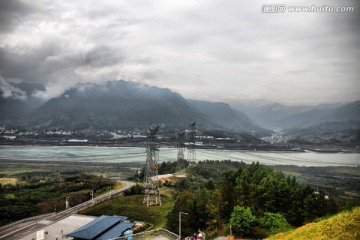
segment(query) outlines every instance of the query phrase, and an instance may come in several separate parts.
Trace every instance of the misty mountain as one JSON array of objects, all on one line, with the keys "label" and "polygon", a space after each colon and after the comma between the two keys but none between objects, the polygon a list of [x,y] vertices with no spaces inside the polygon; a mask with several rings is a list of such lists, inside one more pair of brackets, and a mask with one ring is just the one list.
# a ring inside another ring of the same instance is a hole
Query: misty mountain
[{"label": "misty mountain", "polygon": [[326,142],[339,143],[360,143],[360,121],[347,121],[345,122],[329,122],[323,123],[302,129],[290,129],[286,131],[287,134],[292,136],[293,138],[290,142],[303,143],[322,143]]},{"label": "misty mountain", "polygon": [[10,86],[19,92],[23,94],[21,98],[9,96],[4,97],[4,93],[0,88],[0,124],[9,124],[14,122],[24,117],[28,114],[33,110],[40,106],[43,102],[42,100],[32,95],[37,91],[45,91],[44,85],[35,83],[27,83],[23,82],[21,83],[9,83]]},{"label": "misty mountain", "polygon": [[290,116],[282,119],[278,120],[276,124],[280,127],[284,129],[293,128],[305,128],[323,123],[334,122],[360,121],[360,100],[352,103],[346,104],[342,106],[334,108],[322,109],[317,109],[296,114]]},{"label": "misty mountain", "polygon": [[29,127],[44,128],[75,129],[85,129],[89,128],[98,129],[107,129],[143,127],[153,123],[162,123],[169,127],[187,123],[200,117],[193,111],[182,96],[167,89],[157,88],[125,81],[110,81],[103,85],[90,83],[86,84],[80,84],[73,88],[65,92],[59,97],[51,99],[30,114],[25,121],[25,125]]},{"label": "misty mountain", "polygon": [[[86,129],[90,128],[97,129],[106,129],[145,128],[151,124],[161,124],[168,129],[183,129],[187,127],[189,122],[196,121],[204,128],[220,128],[224,129],[228,128],[240,131],[248,131],[259,130],[260,128],[256,126],[243,114],[231,108],[226,104],[220,103],[214,103],[198,102],[184,99],[181,95],[165,88],[160,88],[121,80],[119,81],[109,81],[103,85],[95,84],[91,83],[87,84],[80,84],[73,88],[68,90],[58,97],[51,99],[35,110],[24,119],[23,118],[22,124],[30,128]],[[221,121],[223,117],[232,119]]]},{"label": "misty mountain", "polygon": [[234,107],[242,111],[248,115],[252,119],[262,126],[269,129],[277,128],[281,128],[285,129],[291,127],[300,127],[305,125],[300,122],[298,125],[295,124],[291,126],[286,123],[286,119],[292,116],[298,116],[304,113],[308,113],[308,112],[312,111],[316,112],[317,110],[322,112],[323,111],[330,110],[341,106],[341,104],[326,104],[315,106],[287,106],[277,103],[273,103],[275,104],[271,104],[257,107],[252,105],[235,105]]},{"label": "misty mountain", "polygon": [[245,114],[235,109],[231,108],[228,104],[220,102],[212,102],[193,100],[188,100],[189,104],[198,112],[205,116],[208,121],[220,127],[232,130],[239,131],[247,132],[252,131],[257,131],[255,132],[264,131],[260,127]]},{"label": "misty mountain", "polygon": [[27,96],[28,97],[32,97],[35,92],[40,91],[44,92],[46,89],[44,85],[37,83],[32,83],[23,82],[19,83],[12,83],[13,86],[25,92]]}]

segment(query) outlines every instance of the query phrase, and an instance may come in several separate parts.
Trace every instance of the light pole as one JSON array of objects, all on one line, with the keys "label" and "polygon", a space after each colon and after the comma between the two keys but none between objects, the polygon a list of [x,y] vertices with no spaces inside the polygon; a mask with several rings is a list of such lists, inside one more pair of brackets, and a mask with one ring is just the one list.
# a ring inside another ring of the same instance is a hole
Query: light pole
[{"label": "light pole", "polygon": [[181,212],[179,212],[179,239],[181,240],[181,214],[188,215],[189,215],[189,213]]},{"label": "light pole", "polygon": [[94,188],[92,188],[92,194],[91,192],[92,199],[92,203],[94,203]]},{"label": "light pole", "polygon": [[65,206],[66,204],[65,208],[68,209],[70,208],[69,201],[70,197],[66,197],[66,202]]}]

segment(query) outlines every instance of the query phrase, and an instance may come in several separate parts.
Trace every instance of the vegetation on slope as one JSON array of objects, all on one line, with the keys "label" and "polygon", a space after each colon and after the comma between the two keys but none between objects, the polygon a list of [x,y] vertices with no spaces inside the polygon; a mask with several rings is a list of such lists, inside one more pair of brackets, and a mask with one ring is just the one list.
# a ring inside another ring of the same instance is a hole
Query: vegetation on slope
[{"label": "vegetation on slope", "polygon": [[170,198],[162,196],[161,198],[162,204],[161,206],[154,206],[148,207],[143,203],[144,195],[132,195],[128,196],[120,196],[107,201],[103,202],[85,210],[81,211],[81,214],[96,216],[107,215],[118,215],[127,216],[131,220],[136,221],[140,221],[155,225],[154,228],[163,228],[166,224],[166,215],[170,212],[174,205],[174,201]]},{"label": "vegetation on slope", "polygon": [[295,239],[299,240],[303,239],[306,240],[311,239],[324,240],[330,239],[334,240],[341,239],[353,240],[360,239],[360,206],[348,211],[344,211],[334,216],[320,221],[316,223],[310,223],[295,230],[290,232],[278,234],[268,239],[271,240],[290,240]]},{"label": "vegetation on slope", "polygon": [[109,187],[114,188],[116,185],[115,181],[92,175],[80,174],[62,174],[60,178],[60,173],[54,174],[43,172],[30,172],[22,173],[18,178],[13,178],[17,180],[14,184],[9,183],[5,184],[0,184],[0,225],[2,225],[31,216],[58,211],[65,209],[65,199],[70,196],[70,206],[74,206],[90,199],[91,188],[95,188],[95,196],[103,192],[108,190]]},{"label": "vegetation on slope", "polygon": [[327,199],[324,192],[318,192],[307,185],[302,185],[297,182],[295,177],[286,177],[283,173],[275,171],[266,166],[255,163],[248,165],[242,162],[218,161],[204,161],[188,168],[188,177],[175,183],[167,183],[166,186],[176,190],[174,207],[167,217],[167,228],[172,231],[176,231],[178,224],[178,211],[190,213],[186,220],[183,224],[184,235],[190,235],[199,229],[204,229],[209,237],[227,234],[229,230],[231,219],[237,219],[236,210],[241,209],[246,209],[251,217],[237,221],[238,225],[232,229],[237,236],[255,238],[263,238],[294,226],[300,226],[306,222],[337,212],[336,203],[331,199]]}]

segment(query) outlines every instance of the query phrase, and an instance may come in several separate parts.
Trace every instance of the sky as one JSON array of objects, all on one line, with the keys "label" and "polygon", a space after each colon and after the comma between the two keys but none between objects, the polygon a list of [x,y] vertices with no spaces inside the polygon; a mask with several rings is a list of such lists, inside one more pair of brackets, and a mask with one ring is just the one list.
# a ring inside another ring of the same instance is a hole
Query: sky
[{"label": "sky", "polygon": [[[313,105],[327,103],[348,102],[360,100],[360,0],[199,0],[195,1],[143,0],[104,0],[100,1],[82,0],[73,1],[53,0],[0,0],[0,86],[4,96],[22,98],[21,92],[8,83],[15,82],[43,83],[47,90],[43,93],[36,93],[38,97],[48,99],[56,96],[77,83],[102,83],[109,80],[128,80],[171,89],[187,98],[232,103],[269,103],[276,102],[288,105]],[[290,12],[292,6],[353,7],[352,12]],[[268,13],[273,5],[286,7],[283,12]]]}]

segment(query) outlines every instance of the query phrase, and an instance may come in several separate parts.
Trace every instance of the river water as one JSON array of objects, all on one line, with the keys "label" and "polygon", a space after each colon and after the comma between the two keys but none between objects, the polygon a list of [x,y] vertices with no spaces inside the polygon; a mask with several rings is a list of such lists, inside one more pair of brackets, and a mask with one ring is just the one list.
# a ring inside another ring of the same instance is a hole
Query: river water
[{"label": "river water", "polygon": [[[95,162],[100,163],[142,162],[145,162],[146,156],[145,148],[137,147],[106,147],[84,146],[0,146],[0,160],[18,160],[51,161]],[[196,156],[197,160],[223,160],[242,161],[247,163],[258,162],[268,165],[285,165],[308,166],[360,166],[360,154],[352,153],[343,154],[339,153],[292,152],[271,152],[249,151],[229,150],[207,149],[196,149]],[[175,161],[177,156],[177,149],[173,148],[160,148],[159,155],[159,162],[168,161]],[[185,157],[188,155],[185,150]]]}]

